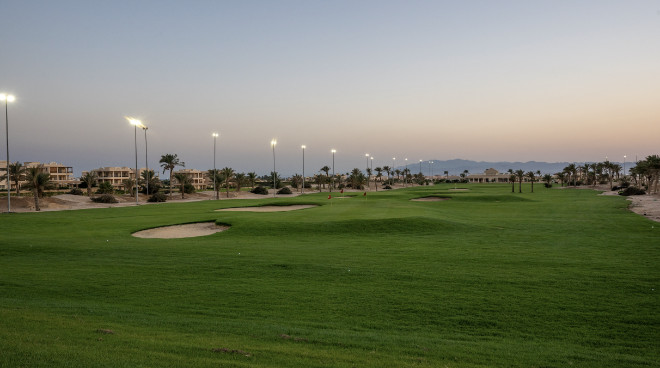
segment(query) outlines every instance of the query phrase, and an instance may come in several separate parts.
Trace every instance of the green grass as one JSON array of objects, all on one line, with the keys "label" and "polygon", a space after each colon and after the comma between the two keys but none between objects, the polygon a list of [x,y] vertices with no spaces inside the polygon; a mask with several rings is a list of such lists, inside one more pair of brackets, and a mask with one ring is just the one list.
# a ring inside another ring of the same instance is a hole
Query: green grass
[{"label": "green grass", "polygon": [[[535,193],[510,193],[510,185],[468,185],[469,191],[456,193],[441,185],[377,193],[329,201],[326,193],[283,199],[209,201],[89,210],[0,215],[0,367],[118,367],[157,366],[180,367],[568,367],[656,367],[660,365],[660,226],[627,210],[624,198],[598,196],[595,191],[535,188]],[[230,230],[205,237],[163,240],[133,238],[131,232],[158,226],[211,220],[232,225]],[[264,204],[320,204],[316,208],[278,213],[215,212],[219,208]],[[427,196],[451,197],[442,202],[415,202],[408,199]],[[101,329],[113,330],[114,334],[99,333]]]}]

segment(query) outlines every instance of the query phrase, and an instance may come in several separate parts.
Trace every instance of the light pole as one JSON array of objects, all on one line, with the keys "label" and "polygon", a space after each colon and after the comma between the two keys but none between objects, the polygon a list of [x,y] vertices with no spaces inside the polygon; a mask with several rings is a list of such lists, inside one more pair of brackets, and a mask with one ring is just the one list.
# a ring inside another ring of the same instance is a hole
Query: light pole
[{"label": "light pole", "polygon": [[275,147],[277,143],[275,139],[274,138],[271,142],[271,144],[273,155],[273,187],[274,191],[273,193],[273,197],[275,197],[277,189],[276,188],[276,175],[275,156]]},{"label": "light pole", "polygon": [[430,178],[433,185],[433,179],[434,181],[432,167],[433,162],[431,161],[429,161],[429,164]]},{"label": "light pole", "polygon": [[373,161],[374,157],[372,157],[374,156],[370,157],[371,163],[371,168],[373,172]]},{"label": "light pole", "polygon": [[8,102],[15,102],[15,96],[2,93],[0,96],[0,101],[5,101],[6,129],[6,140],[7,162],[7,167],[6,165],[7,172],[7,176],[6,180],[7,186],[7,199],[8,197],[7,206],[7,213],[11,212],[11,185],[10,170],[9,166],[10,162],[9,154],[8,123]]},{"label": "light pole", "polygon": [[218,200],[219,198],[219,192],[217,191],[216,182],[217,173],[216,166],[216,141],[219,134],[214,132],[212,135],[214,139],[213,161],[213,187],[215,199]]},{"label": "light pole", "polygon": [[626,155],[622,156],[624,157],[623,168],[623,174],[625,180],[626,172],[626,160],[627,156]]},{"label": "light pole", "polygon": [[147,136],[147,132],[148,128],[146,125],[142,125],[142,128],[144,132],[145,142],[145,157],[146,175],[145,179],[146,185],[146,192],[147,198],[149,195],[149,189],[150,173],[148,167],[148,151]]},{"label": "light pole", "polygon": [[365,154],[367,162],[367,166],[365,167],[369,168],[369,159],[370,155],[368,154],[369,153]]},{"label": "light pole", "polygon": [[126,119],[128,120],[130,124],[134,126],[134,131],[135,153],[135,195],[136,205],[140,204],[139,203],[138,198],[138,167],[137,144],[137,128],[138,126],[142,127],[143,126],[140,120],[135,119],[130,117]]},{"label": "light pole", "polygon": [[332,170],[333,174],[331,187],[330,190],[331,192],[334,187],[335,177],[335,156],[336,150],[334,149],[331,150],[332,156]]},{"label": "light pole", "polygon": [[407,179],[408,159],[406,158],[404,159],[405,163],[404,178],[404,187],[408,186],[407,185]]},{"label": "light pole", "polygon": [[424,161],[420,159],[419,161],[420,169],[420,175],[422,172],[422,161]]},{"label": "light pole", "polygon": [[304,193],[305,185],[305,150],[306,146],[304,145],[301,146],[302,150],[302,184],[301,193]]}]

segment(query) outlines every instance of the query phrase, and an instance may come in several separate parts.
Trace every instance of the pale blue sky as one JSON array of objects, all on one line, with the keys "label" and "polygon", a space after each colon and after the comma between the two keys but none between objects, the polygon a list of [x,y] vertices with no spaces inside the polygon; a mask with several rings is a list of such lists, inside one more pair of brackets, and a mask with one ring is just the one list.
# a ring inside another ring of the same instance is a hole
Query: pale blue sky
[{"label": "pale blue sky", "polygon": [[[0,18],[3,30],[0,45],[0,92],[14,93],[18,100],[9,107],[11,161],[56,161],[74,166],[75,173],[101,166],[134,166],[133,130],[123,118],[126,114],[140,118],[148,124],[150,167],[154,167],[161,154],[176,153],[191,168],[212,168],[213,131],[220,131],[217,165],[264,174],[272,167],[270,140],[277,137],[278,171],[288,174],[301,171],[300,144],[306,144],[306,173],[311,174],[331,161],[330,149],[336,148],[336,172],[365,167],[364,153],[375,155],[375,165],[390,164],[392,156],[412,160],[461,158],[488,161],[592,161],[658,154],[660,149],[660,1],[144,1],[24,1],[0,0]],[[139,140],[139,166],[144,167],[144,142]]]}]

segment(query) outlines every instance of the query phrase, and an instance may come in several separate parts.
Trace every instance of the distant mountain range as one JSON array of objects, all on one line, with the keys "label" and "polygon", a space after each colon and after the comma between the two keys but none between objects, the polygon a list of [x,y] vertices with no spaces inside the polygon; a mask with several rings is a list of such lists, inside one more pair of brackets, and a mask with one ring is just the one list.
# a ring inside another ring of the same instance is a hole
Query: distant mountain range
[{"label": "distant mountain range", "polygon": [[[459,159],[451,160],[428,160],[422,162],[422,171],[424,175],[430,175],[432,170],[433,175],[443,175],[444,171],[448,171],[450,175],[458,175],[466,170],[471,174],[478,174],[483,173],[486,169],[493,168],[501,172],[506,172],[510,169],[515,171],[521,169],[525,171],[540,171],[544,174],[553,174],[561,171],[572,162],[552,162],[554,163],[533,161],[525,162],[495,162],[475,161]],[[411,163],[408,166],[412,173],[419,173],[419,163]],[[396,169],[403,169],[405,166],[397,166]],[[429,167],[429,161],[433,162]],[[583,164],[580,162],[575,164]]]}]

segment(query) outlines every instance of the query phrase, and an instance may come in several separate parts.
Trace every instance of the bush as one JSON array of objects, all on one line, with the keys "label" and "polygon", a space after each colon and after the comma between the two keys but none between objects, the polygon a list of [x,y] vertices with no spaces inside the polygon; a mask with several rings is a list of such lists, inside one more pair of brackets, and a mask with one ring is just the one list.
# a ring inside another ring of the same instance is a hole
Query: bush
[{"label": "bush", "polygon": [[276,193],[279,194],[292,194],[292,192],[290,188],[288,187],[283,187]]},{"label": "bush", "polygon": [[96,194],[111,194],[114,192],[114,188],[113,188],[111,183],[106,181],[100,183],[96,192]]},{"label": "bush", "polygon": [[384,188],[385,189],[391,189],[393,188],[389,185],[385,185]]},{"label": "bush", "polygon": [[192,184],[186,183],[184,186],[184,193],[187,194],[191,194],[195,192],[195,188]]},{"label": "bush", "polygon": [[68,194],[77,195],[83,195],[83,191],[82,190],[77,188],[72,188],[68,193]]},{"label": "bush", "polygon": [[91,200],[96,203],[118,203],[117,199],[112,195],[110,194],[103,194],[103,195],[96,197],[92,197]]},{"label": "bush", "polygon": [[551,188],[552,186],[552,184],[548,183],[544,183],[545,188]]},{"label": "bush", "polygon": [[306,189],[310,189],[312,188],[312,184],[308,181],[307,180],[304,184],[304,188]]},{"label": "bush", "polygon": [[628,187],[623,190],[619,191],[619,195],[625,196],[636,195],[643,195],[647,193],[644,189],[635,187]]},{"label": "bush", "polygon": [[148,202],[165,202],[167,199],[167,195],[163,193],[159,192],[156,192],[148,198]]},{"label": "bush", "polygon": [[250,192],[255,194],[266,195],[268,194],[268,190],[264,187],[260,185],[251,190]]}]

